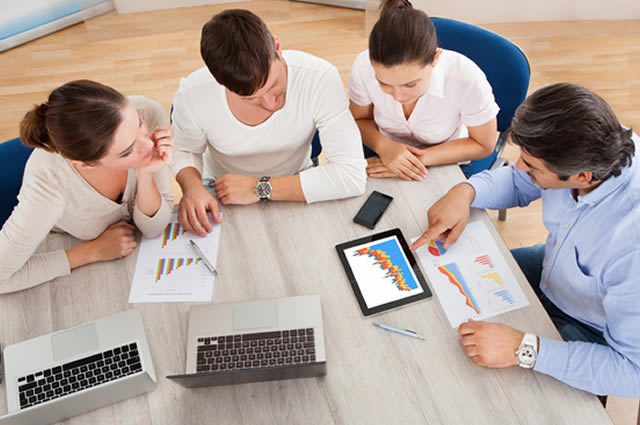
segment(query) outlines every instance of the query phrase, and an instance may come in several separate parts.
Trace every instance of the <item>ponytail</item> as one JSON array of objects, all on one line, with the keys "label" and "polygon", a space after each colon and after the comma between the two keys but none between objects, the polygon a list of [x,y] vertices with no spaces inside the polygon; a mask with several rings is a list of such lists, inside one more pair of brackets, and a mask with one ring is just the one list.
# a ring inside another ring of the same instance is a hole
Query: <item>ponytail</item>
[{"label": "ponytail", "polygon": [[46,116],[48,108],[47,103],[43,103],[36,106],[25,115],[20,124],[20,137],[23,144],[29,147],[40,148],[50,152],[58,152],[54,145],[52,144],[46,125]]},{"label": "ponytail", "polygon": [[370,60],[386,67],[416,62],[423,66],[433,63],[438,48],[435,27],[427,15],[422,11],[414,8],[409,0],[382,0],[380,18],[374,26],[369,37],[369,50]]},{"label": "ponytail", "polygon": [[413,7],[412,3],[408,0],[382,0],[379,7],[381,11],[381,13],[383,13],[393,8],[413,8]]}]

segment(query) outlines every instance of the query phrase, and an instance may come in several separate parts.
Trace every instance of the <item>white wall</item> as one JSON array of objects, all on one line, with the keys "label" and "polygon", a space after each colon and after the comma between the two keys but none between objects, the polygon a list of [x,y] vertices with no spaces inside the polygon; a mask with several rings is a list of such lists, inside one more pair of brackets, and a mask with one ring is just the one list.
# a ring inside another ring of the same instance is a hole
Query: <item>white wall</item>
[{"label": "white wall", "polygon": [[[507,22],[556,21],[585,20],[607,20],[640,19],[640,0],[534,0],[530,1],[518,0],[411,0],[415,7],[422,9],[430,16],[445,17],[464,21],[475,24]],[[367,14],[377,14],[378,0],[367,0]]]},{"label": "white wall", "polygon": [[131,13],[143,11],[166,9],[174,8],[191,7],[204,5],[225,3],[243,1],[249,1],[247,0],[114,0],[115,6],[118,13]]}]

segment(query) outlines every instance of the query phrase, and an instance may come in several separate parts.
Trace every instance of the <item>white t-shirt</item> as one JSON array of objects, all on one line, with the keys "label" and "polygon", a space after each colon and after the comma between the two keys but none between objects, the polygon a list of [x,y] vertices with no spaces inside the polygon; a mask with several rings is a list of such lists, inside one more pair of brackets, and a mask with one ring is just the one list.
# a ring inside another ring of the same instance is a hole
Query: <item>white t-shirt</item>
[{"label": "white t-shirt", "polygon": [[[175,176],[182,169],[190,166],[198,169],[203,176],[216,177],[229,173],[258,177],[265,176],[287,176],[299,173],[303,192],[308,203],[358,195],[364,192],[366,181],[365,162],[358,128],[348,109],[348,102],[336,67],[321,59],[299,51],[284,51],[283,56],[288,66],[288,79],[285,105],[264,122],[255,126],[245,125],[234,116],[228,105],[224,87],[215,80],[205,66],[182,80],[174,99],[173,121],[175,133],[176,153],[171,168]],[[328,164],[311,168],[311,141],[317,129]]]},{"label": "white t-shirt", "polygon": [[419,99],[411,115],[406,120],[401,104],[393,99],[391,95],[384,93],[375,77],[375,73],[370,61],[368,49],[359,54],[353,64],[350,79],[348,92],[350,100],[361,106],[374,105],[374,120],[382,134],[393,140],[417,146],[435,144],[468,136],[467,126],[478,126],[486,123],[498,115],[499,108],[494,99],[492,89],[483,72],[475,63],[460,53],[448,50],[443,50],[436,65],[433,69],[428,89]]}]

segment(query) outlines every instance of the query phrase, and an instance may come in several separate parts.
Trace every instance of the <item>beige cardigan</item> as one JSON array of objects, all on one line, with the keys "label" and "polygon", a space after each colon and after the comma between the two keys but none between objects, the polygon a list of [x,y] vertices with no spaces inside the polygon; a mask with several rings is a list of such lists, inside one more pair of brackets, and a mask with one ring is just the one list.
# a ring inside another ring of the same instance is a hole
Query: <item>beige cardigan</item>
[{"label": "beige cardigan", "polygon": [[[134,170],[129,170],[125,189],[121,203],[117,203],[101,195],[80,175],[70,161],[57,154],[35,149],[27,162],[22,185],[18,197],[19,202],[0,231],[0,293],[12,292],[28,288],[61,276],[70,275],[71,269],[64,249],[33,254],[50,232],[64,232],[82,240],[92,240],[98,237],[111,225],[121,220],[132,221],[144,236],[153,237],[161,233],[169,221],[172,213],[173,200],[167,166],[153,174],[153,178],[162,197],[161,206],[153,217],[148,217],[136,207],[137,180]],[[142,116],[150,129],[167,124],[166,113],[159,104],[139,95],[128,99]]]}]

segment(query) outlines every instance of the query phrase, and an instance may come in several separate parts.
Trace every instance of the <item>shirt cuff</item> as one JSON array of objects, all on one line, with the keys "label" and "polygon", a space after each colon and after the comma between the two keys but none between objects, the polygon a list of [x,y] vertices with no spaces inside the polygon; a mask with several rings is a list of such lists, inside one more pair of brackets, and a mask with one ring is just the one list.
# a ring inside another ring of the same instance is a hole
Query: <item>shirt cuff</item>
[{"label": "shirt cuff", "polygon": [[161,206],[152,218],[146,215],[139,209],[137,205],[134,206],[133,216],[133,220],[136,226],[146,238],[152,238],[158,236],[165,228],[170,221],[173,209],[165,198],[162,197]]},{"label": "shirt cuff", "polygon": [[203,154],[194,154],[186,152],[176,152],[174,159],[174,161],[170,164],[170,168],[173,175],[177,176],[180,171],[185,168],[190,167],[196,168],[202,177],[203,173]]},{"label": "shirt cuff", "polygon": [[470,206],[473,208],[484,208],[483,206],[485,203],[483,199],[483,193],[490,193],[490,187],[489,183],[483,179],[478,177],[477,175],[471,177],[466,181],[462,182],[471,186],[475,190],[475,195],[473,200]]},{"label": "shirt cuff", "polygon": [[569,357],[569,347],[567,342],[541,337],[540,337],[540,345],[538,348],[538,354],[534,368],[535,371],[546,374],[555,378],[561,380],[565,373]]}]

